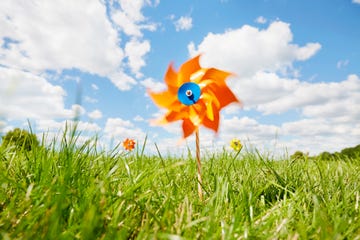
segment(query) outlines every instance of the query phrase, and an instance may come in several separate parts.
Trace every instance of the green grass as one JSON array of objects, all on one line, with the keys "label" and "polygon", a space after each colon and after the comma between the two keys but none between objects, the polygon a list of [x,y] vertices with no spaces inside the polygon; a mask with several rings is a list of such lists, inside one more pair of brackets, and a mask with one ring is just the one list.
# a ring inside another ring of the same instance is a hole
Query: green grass
[{"label": "green grass", "polygon": [[196,169],[195,159],[190,158],[151,156],[144,155],[142,147],[128,155],[114,149],[111,153],[97,152],[96,141],[77,146],[77,137],[73,135],[47,148],[41,147],[28,152],[15,151],[9,147],[0,149],[0,239],[360,239],[359,199],[360,195],[360,158],[353,159],[326,161],[315,159],[292,160],[288,159],[270,159],[255,152],[244,152],[239,155],[225,150],[220,154],[203,153],[203,178],[204,202],[200,201],[197,194]]}]

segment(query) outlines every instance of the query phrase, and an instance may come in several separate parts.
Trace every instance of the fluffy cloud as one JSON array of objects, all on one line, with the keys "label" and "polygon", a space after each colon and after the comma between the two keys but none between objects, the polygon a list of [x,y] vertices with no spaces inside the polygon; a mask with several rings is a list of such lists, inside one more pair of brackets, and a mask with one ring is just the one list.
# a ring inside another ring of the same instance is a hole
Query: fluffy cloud
[{"label": "fluffy cloud", "polygon": [[84,96],[84,101],[88,103],[97,103],[98,101],[99,100],[88,96]]},{"label": "fluffy cloud", "polygon": [[[120,31],[131,36],[140,37],[142,29],[155,30],[155,25],[146,25],[147,21],[141,12],[142,7],[152,4],[148,1],[110,1],[109,5],[95,0],[91,1],[83,0],[75,1],[70,3],[59,0],[50,1],[36,0],[31,0],[24,2],[16,2],[9,0],[0,1],[0,101],[0,117],[10,120],[31,119],[43,119],[47,120],[60,118],[71,119],[76,114],[84,114],[85,110],[79,106],[74,106],[69,109],[65,109],[64,102],[67,94],[62,87],[53,85],[49,80],[60,77],[63,70],[74,69],[109,78],[118,89],[125,90],[130,89],[132,85],[136,84],[136,80],[123,69],[130,69],[134,77],[142,77],[140,70],[145,64],[144,57],[150,50],[150,41],[134,38],[123,42],[124,50],[121,46]],[[131,26],[136,27],[135,31],[124,29],[116,19],[117,14],[124,14]],[[88,114],[94,119],[101,117],[101,112],[94,111]],[[85,96],[85,102],[95,102],[98,100]],[[98,85],[92,84],[92,90],[98,90]],[[110,19],[106,12],[110,9]]]},{"label": "fluffy cloud", "polygon": [[360,137],[360,133],[357,129],[360,127],[359,123],[350,124],[346,123],[338,123],[335,119],[317,118],[307,118],[295,121],[282,123],[278,125],[263,124],[256,120],[248,117],[233,117],[226,119],[222,119],[221,126],[220,139],[222,143],[228,143],[231,139],[235,137],[239,138],[248,145],[254,145],[257,149],[275,151],[280,154],[284,154],[286,150],[290,155],[297,150],[307,151],[311,154],[317,154],[323,151],[329,151],[330,148],[333,151],[338,151],[345,147],[357,145]]},{"label": "fluffy cloud", "polygon": [[110,74],[109,73],[109,78],[110,78],[112,82],[118,89],[126,91],[131,89],[133,84],[134,85],[137,84],[136,80],[127,74],[122,71],[117,71],[119,72],[114,72]]},{"label": "fluffy cloud", "polygon": [[192,27],[192,19],[191,17],[183,16],[181,17],[177,20],[174,23],[176,31],[186,30],[184,31],[186,31],[191,29]]},{"label": "fluffy cloud", "polygon": [[267,20],[265,17],[261,16],[258,16],[260,17],[256,18],[255,22],[262,24],[264,24],[268,21]]},{"label": "fluffy cloud", "polygon": [[[229,84],[238,97],[243,101],[245,109],[254,108],[265,113],[273,113],[277,110],[275,108],[271,110],[263,108],[263,104],[267,104],[282,98],[292,93],[300,83],[298,80],[294,80],[286,78],[280,78],[277,74],[273,73],[268,73],[260,71],[260,72],[255,73],[252,77],[236,79],[230,79]],[[284,106],[278,106],[280,108]],[[270,111],[272,112],[265,112]]]},{"label": "fluffy cloud", "polygon": [[289,77],[281,77],[277,71],[291,66],[294,61],[304,61],[316,53],[321,48],[319,43],[308,43],[303,48],[291,43],[292,35],[288,24],[281,22],[274,22],[266,30],[259,30],[249,26],[245,26],[239,29],[228,31],[222,34],[208,34],[199,45],[190,47],[190,51],[192,55],[199,52],[204,52],[202,59],[204,65],[214,66],[234,72],[239,79],[229,80],[232,89],[244,103],[245,109],[254,109],[265,114],[279,114],[294,109],[299,109],[306,117],[333,117],[337,115],[347,115],[351,117],[358,117],[356,102],[358,103],[360,82],[358,75],[351,75],[345,80],[337,82],[310,83]]},{"label": "fluffy cloud", "polygon": [[[151,5],[151,2],[146,0],[133,0],[131,1],[125,0],[112,1],[111,15],[114,22],[126,35],[136,37],[142,37],[142,29],[153,31],[157,28],[156,24],[152,23],[147,23],[146,20],[141,11],[143,7],[147,5]],[[121,8],[114,7],[117,3]],[[156,1],[154,4],[155,5],[159,4]]]},{"label": "fluffy cloud", "polygon": [[276,21],[269,25],[267,29],[260,30],[257,28],[246,25],[238,29],[229,30],[224,33],[220,34],[209,33],[197,47],[191,42],[188,47],[191,56],[200,53],[204,53],[201,61],[204,66],[215,66],[235,73],[240,77],[250,77],[260,70],[265,71],[281,71],[283,72],[292,67],[292,61],[302,61],[306,60],[315,54],[322,46],[318,43],[309,43],[302,47],[291,43],[293,38],[289,24],[280,21]]},{"label": "fluffy cloud", "polygon": [[[118,25],[124,21],[116,21],[116,14],[124,14],[130,25],[134,25],[139,33],[133,33],[121,27],[116,28],[108,18],[106,6],[100,1],[79,0],[71,3],[58,0],[50,1],[34,0],[23,2],[16,2],[5,0],[0,3],[0,42],[2,46],[0,50],[0,64],[7,67],[26,70],[35,74],[39,74],[47,70],[53,70],[59,72],[65,69],[75,69],[109,78],[120,90],[128,90],[136,81],[124,71],[128,67],[136,77],[141,76],[140,69],[145,64],[143,58],[150,48],[149,42],[145,40],[133,40],[129,42],[123,41],[125,51],[121,48],[119,30],[131,36],[141,36],[141,29],[148,29],[152,30],[156,28],[138,25],[139,22],[147,23],[140,10],[148,1],[119,1],[120,8],[114,6],[116,1],[111,1],[110,8],[113,18],[113,22]],[[135,47],[138,51],[133,51]]]},{"label": "fluffy cloud", "polygon": [[99,90],[99,89],[98,85],[94,84],[91,84],[91,88],[95,91]]},{"label": "fluffy cloud", "polygon": [[292,152],[299,149],[308,151],[313,154],[332,149],[332,151],[338,151],[346,147],[359,144],[358,139],[360,139],[360,132],[358,131],[360,124],[356,123],[352,124],[346,123],[340,123],[335,120],[337,119],[325,118],[308,118],[286,123],[283,123],[281,127],[282,134],[295,139],[291,141],[288,141],[288,145],[292,150]]},{"label": "fluffy cloud", "polygon": [[[264,91],[262,97],[266,99],[258,104],[257,109],[265,114],[278,113],[282,113],[295,108],[300,109],[305,116],[310,117],[328,117],[347,116],[350,118],[359,118],[360,114],[357,105],[360,99],[360,80],[358,76],[354,75],[350,75],[346,80],[338,82],[320,83],[309,83],[296,80],[281,79],[277,77],[273,76],[275,79],[269,79],[270,87],[268,85],[263,85],[269,87],[268,92]],[[255,87],[252,92],[255,93],[257,89],[261,89]],[[273,83],[282,83],[274,86]],[[251,89],[250,85],[247,89]]]},{"label": "fluffy cloud", "polygon": [[162,82],[155,81],[155,80],[151,78],[148,78],[144,80],[139,83],[145,87],[145,88],[150,89],[155,92],[159,92],[164,90],[165,88],[166,90],[166,85]]},{"label": "fluffy cloud", "polygon": [[117,139],[117,141],[116,142],[124,140],[126,138],[133,138],[142,141],[144,140],[146,135],[141,129],[137,127],[130,121],[121,119],[122,118],[108,118],[107,121],[105,125],[104,132],[105,133],[107,138],[112,139]]},{"label": "fluffy cloud", "polygon": [[42,71],[46,69],[62,70],[68,68],[77,68],[81,70],[102,75],[106,75],[117,68],[123,57],[123,52],[117,45],[118,41],[117,34],[106,17],[106,8],[98,1],[80,1],[72,2],[70,7],[68,2],[56,1],[28,1],[24,2],[2,1],[0,2],[1,29],[0,38],[7,37],[16,41],[8,49],[1,48],[1,64],[11,67],[16,67],[33,71]]},{"label": "fluffy cloud", "polygon": [[70,130],[76,126],[76,129],[81,132],[88,132],[95,133],[101,130],[101,129],[97,124],[93,123],[86,122],[80,121],[74,122],[76,121],[68,120],[58,121],[50,119],[46,120],[44,119],[40,119],[36,121],[36,130],[43,132],[47,134],[51,134],[54,136],[61,137],[65,130]]},{"label": "fluffy cloud", "polygon": [[349,63],[349,60],[345,59],[347,60],[340,60],[338,61],[336,67],[337,65],[338,70],[339,69],[346,67]]},{"label": "fluffy cloud", "polygon": [[254,119],[247,117],[240,118],[238,117],[233,117],[228,119],[222,119],[221,125],[221,131],[222,131],[221,135],[224,140],[228,142],[233,138],[236,137],[243,139],[251,139],[251,141],[262,141],[262,143],[269,141],[275,138],[276,134],[278,134],[280,130],[279,126],[271,125],[261,124]]},{"label": "fluffy cloud", "polygon": [[66,109],[64,106],[64,98],[66,94],[62,87],[53,85],[48,82],[43,78],[32,73],[19,70],[0,67],[0,103],[1,101],[0,110],[0,116],[8,120],[33,119],[39,119],[43,118],[47,119],[52,118],[74,117],[74,111],[77,109]]},{"label": "fluffy cloud", "polygon": [[[244,110],[256,115],[256,120],[248,117],[232,117],[228,116],[240,113],[234,107],[224,111],[218,142],[225,143],[234,137],[239,137],[243,140],[250,139],[250,143],[258,147],[275,145],[286,148],[291,153],[296,150],[310,151],[312,154],[331,149],[335,151],[340,150],[345,147],[357,145],[360,138],[359,126],[360,112],[358,105],[360,101],[360,80],[358,75],[349,75],[346,79],[335,82],[306,82],[301,80],[298,75],[298,70],[293,67],[294,61],[305,61],[318,52],[322,46],[318,43],[308,43],[303,46],[292,43],[293,38],[289,24],[279,21],[271,23],[267,29],[260,29],[246,25],[238,29],[231,29],[221,34],[209,33],[197,47],[192,42],[188,46],[190,55],[203,54],[201,60],[203,66],[212,66],[231,71],[236,75],[227,81],[234,93],[244,102]],[[284,119],[273,124],[261,123],[264,118],[279,118],[290,112],[293,121],[288,121]]]},{"label": "fluffy cloud", "polygon": [[137,115],[132,119],[136,122],[142,122],[146,120],[141,116]]},{"label": "fluffy cloud", "polygon": [[141,75],[140,70],[144,65],[145,67],[145,61],[143,57],[147,53],[150,51],[150,45],[149,41],[145,41],[147,40],[141,42],[136,39],[133,39],[126,43],[125,49],[125,53],[128,58],[128,64],[131,70],[136,76],[137,77],[142,77],[142,73]]},{"label": "fluffy cloud", "polygon": [[97,109],[93,111],[89,113],[88,112],[88,116],[92,119],[96,120],[97,119],[101,119],[102,117],[102,112],[99,110]]}]

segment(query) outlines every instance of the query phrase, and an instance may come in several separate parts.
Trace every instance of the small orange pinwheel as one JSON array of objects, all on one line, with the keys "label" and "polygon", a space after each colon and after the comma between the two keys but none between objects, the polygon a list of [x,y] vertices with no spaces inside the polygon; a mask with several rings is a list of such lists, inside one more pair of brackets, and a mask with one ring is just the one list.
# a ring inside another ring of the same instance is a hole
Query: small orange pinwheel
[{"label": "small orange pinwheel", "polygon": [[183,137],[185,138],[197,131],[199,126],[202,125],[217,132],[219,125],[219,113],[222,108],[233,102],[240,102],[226,84],[225,79],[232,74],[215,68],[201,68],[199,62],[200,54],[184,63],[180,68],[178,72],[175,71],[172,64],[170,64],[165,76],[165,82],[167,86],[167,90],[157,93],[149,91],[149,94],[157,106],[168,109],[167,113],[158,123],[167,123],[182,120]]},{"label": "small orange pinwheel", "polygon": [[126,138],[123,142],[123,146],[125,150],[130,151],[132,151],[135,147],[136,142],[132,139]]}]

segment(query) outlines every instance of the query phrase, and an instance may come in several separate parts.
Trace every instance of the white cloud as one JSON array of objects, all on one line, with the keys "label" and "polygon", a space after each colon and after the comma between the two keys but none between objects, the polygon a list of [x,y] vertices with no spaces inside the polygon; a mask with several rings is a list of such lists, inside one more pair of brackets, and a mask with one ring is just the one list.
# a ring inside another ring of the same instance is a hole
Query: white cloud
[{"label": "white cloud", "polygon": [[[66,93],[62,87],[54,85],[48,81],[71,80],[81,81],[79,77],[67,76],[62,76],[63,70],[77,69],[84,72],[109,78],[114,85],[121,90],[127,90],[137,83],[135,79],[124,71],[130,69],[132,74],[136,77],[142,77],[141,68],[145,65],[144,56],[150,51],[150,44],[148,40],[140,39],[142,30],[146,29],[151,31],[156,29],[156,25],[149,22],[141,13],[142,8],[147,5],[152,6],[158,5],[158,0],[153,3],[147,0],[141,1],[111,1],[107,6],[103,1],[91,0],[82,0],[70,2],[66,2],[59,0],[50,1],[40,0],[31,0],[24,2],[16,2],[9,0],[0,1],[0,103],[0,117],[6,121],[31,119],[57,122],[60,119],[72,119],[77,115],[82,115],[86,113],[83,107],[76,105],[65,107]],[[135,33],[129,41],[121,41],[119,31],[123,30],[117,23],[115,19],[109,19],[108,12],[110,11],[110,18],[118,13],[124,13],[126,17],[141,34]],[[87,114],[94,119],[102,116],[101,112],[94,111]],[[85,95],[84,101],[92,103],[98,100]],[[97,84],[91,84],[91,88],[96,91],[100,88]],[[119,4],[120,8],[114,7]]]},{"label": "white cloud", "polygon": [[[204,53],[201,59],[203,66],[213,66],[232,71],[236,74],[236,79],[229,79],[228,83],[239,99],[243,100],[245,109],[255,109],[265,114],[278,114],[294,109],[298,109],[307,116],[313,112],[321,112],[325,111],[324,104],[328,102],[330,112],[333,106],[339,104],[339,107],[343,106],[341,112],[345,112],[349,113],[351,109],[357,109],[351,102],[357,99],[358,77],[354,75],[345,81],[330,83],[311,83],[305,82],[289,77],[281,77],[276,71],[291,67],[294,61],[303,61],[309,58],[319,50],[321,44],[315,43],[309,43],[302,47],[291,43],[292,35],[288,24],[281,22],[274,22],[266,30],[259,30],[249,26],[245,26],[239,29],[234,30],[230,30],[222,34],[208,34],[198,46],[190,45],[190,52],[192,56],[197,52]],[[322,111],[315,110],[318,106]]]},{"label": "white cloud", "polygon": [[[258,72],[254,77],[246,79],[240,78],[233,89],[244,102],[245,109],[254,109],[264,114],[280,114],[295,110],[301,116],[307,119],[286,122],[277,128],[280,138],[278,145],[286,146],[291,154],[296,150],[309,151],[312,155],[323,151],[338,151],[346,147],[357,145],[360,138],[359,124],[360,116],[360,109],[358,105],[360,101],[360,78],[356,75],[349,75],[346,80],[335,82],[325,82],[315,83],[303,82],[296,79],[292,79],[282,78],[273,73]],[[246,122],[233,119],[226,119],[225,124],[224,131],[230,135],[238,132],[242,134],[247,134],[250,140],[259,146],[264,145],[266,141],[270,141],[272,135],[275,136],[275,127],[266,125],[260,126],[254,119],[252,127],[247,120]],[[268,132],[268,136],[263,135]],[[284,141],[287,138],[291,139]]]},{"label": "white cloud", "polygon": [[260,71],[277,71],[286,72],[287,68],[291,70],[293,61],[302,61],[306,60],[315,54],[322,46],[318,43],[309,43],[302,47],[295,44],[291,43],[293,38],[289,24],[279,21],[274,22],[266,29],[261,30],[252,26],[246,25],[238,29],[229,30],[221,34],[209,33],[197,47],[192,43],[188,44],[189,53],[193,56],[199,53],[204,53],[201,59],[203,66],[213,66],[236,73],[240,78],[249,77]]},{"label": "white cloud", "polygon": [[[152,23],[146,23],[146,19],[143,15],[141,11],[143,7],[147,5],[151,5],[151,2],[146,0],[134,0],[130,1],[126,0],[121,0],[117,1],[113,1],[119,3],[121,9],[115,8],[117,7],[112,7],[111,11],[112,19],[126,35],[131,36],[138,37],[142,37],[142,29],[144,29],[152,31],[156,30],[156,24]],[[156,1],[154,5],[157,5]]]},{"label": "white cloud", "polygon": [[140,69],[144,66],[146,65],[144,58],[144,57],[150,50],[150,45],[149,41],[146,40],[141,42],[139,40],[135,39],[131,39],[130,41],[126,43],[125,50],[125,54],[128,58],[128,64],[131,70],[136,76],[137,78],[142,77],[142,74],[140,73]]},{"label": "white cloud", "polygon": [[118,11],[112,15],[113,19],[120,27],[124,33],[130,36],[134,36],[141,37],[142,35],[141,30],[126,14],[126,13],[119,11]]},{"label": "white cloud", "polygon": [[102,112],[99,110],[97,109],[93,111],[88,113],[88,115],[90,118],[95,120],[103,118],[102,117]]},{"label": "white cloud", "polygon": [[330,122],[328,120],[322,119],[303,119],[296,121],[292,122],[284,123],[282,127],[285,134],[286,134],[303,137],[309,137],[316,136],[329,135],[337,131],[334,127],[335,126],[330,126]]},{"label": "white cloud", "polygon": [[172,14],[168,16],[168,19],[173,20],[174,20],[176,16],[173,14]]},{"label": "white cloud", "polygon": [[98,85],[94,84],[91,84],[91,88],[96,91],[99,90],[99,89]]},{"label": "white cloud", "polygon": [[59,86],[52,85],[43,78],[33,74],[32,73],[19,70],[0,67],[0,103],[1,101],[0,110],[0,116],[9,120],[51,118],[73,117],[73,109],[66,109],[64,105],[64,99],[67,93]]},{"label": "white cloud", "polygon": [[261,141],[264,143],[270,140],[275,138],[275,136],[280,132],[280,128],[274,125],[268,125],[259,123],[254,119],[247,117],[243,117],[241,118],[237,117],[233,117],[225,120],[224,117],[220,123],[221,133],[222,138],[228,143],[232,138],[237,137],[243,139],[249,138],[253,141]]},{"label": "white cloud", "polygon": [[36,121],[36,129],[39,131],[46,133],[50,133],[61,136],[64,131],[67,130],[65,129],[70,130],[76,125],[76,129],[79,131],[84,132],[92,132],[92,133],[100,131],[101,129],[96,123],[92,123],[80,121],[74,122],[76,121],[68,120],[58,121],[50,119],[46,120],[44,119],[40,119]]},{"label": "white cloud", "polygon": [[84,96],[84,101],[90,103],[97,103],[98,101],[99,100],[88,96]]},{"label": "white cloud", "polygon": [[279,77],[276,73],[268,73],[260,71],[256,73],[251,77],[245,78],[233,79],[229,80],[229,84],[234,92],[243,102],[245,109],[254,108],[260,111],[272,111],[268,113],[272,113],[276,112],[276,108],[270,110],[265,107],[262,108],[263,104],[268,104],[290,94],[295,91],[296,87],[299,85],[299,81],[297,80],[288,79]]},{"label": "white cloud", "polygon": [[176,31],[182,31],[182,30],[186,31],[191,29],[193,25],[192,24],[192,18],[187,16],[181,16],[179,19],[174,22],[175,27]]},{"label": "white cloud", "polygon": [[146,120],[142,117],[138,115],[136,115],[133,120],[137,122],[142,122]]},{"label": "white cloud", "polygon": [[360,4],[360,0],[352,0],[353,4],[354,3]]},{"label": "white cloud", "polygon": [[358,139],[360,139],[360,132],[356,130],[360,125],[358,124],[339,123],[330,118],[314,118],[310,119],[304,119],[292,122],[285,123],[281,126],[283,135],[292,136],[295,138],[288,142],[294,152],[296,150],[308,151],[312,154],[316,154],[325,151],[329,151],[333,152],[338,151],[346,147],[353,146],[359,144]]},{"label": "white cloud", "polygon": [[349,60],[347,59],[345,60],[340,60],[338,61],[336,67],[337,65],[338,70],[339,69],[346,67],[349,63]]},{"label": "white cloud", "polygon": [[154,79],[150,78],[146,78],[146,79],[140,82],[140,84],[144,86],[146,88],[152,90],[150,91],[158,92],[162,91],[166,89],[166,85],[162,82],[155,81]]},{"label": "white cloud", "polygon": [[107,138],[112,139],[117,139],[117,143],[119,141],[123,141],[124,139],[129,138],[135,139],[139,141],[143,141],[144,140],[146,135],[141,129],[137,127],[130,121],[121,119],[122,118],[109,118],[106,123],[105,125],[104,132]]},{"label": "white cloud", "polygon": [[109,77],[114,85],[119,89],[122,90],[130,90],[132,86],[132,85],[136,85],[137,83],[135,79],[131,77],[127,74],[121,71],[117,72],[114,72],[109,75]]},{"label": "white cloud", "polygon": [[321,45],[318,43],[309,43],[304,47],[299,48],[296,46],[292,46],[293,48],[293,53],[295,57],[294,61],[295,60],[304,61],[308,59],[314,55],[319,49],[320,51]]},{"label": "white cloud", "polygon": [[12,29],[11,31],[1,31],[0,37],[8,37],[19,42],[12,45],[10,49],[1,49],[1,53],[6,57],[1,58],[1,63],[6,66],[17,67],[33,71],[42,71],[46,69],[52,69],[56,70],[69,68],[77,68],[81,70],[102,75],[106,75],[118,67],[123,57],[123,52],[117,45],[118,41],[117,34],[106,17],[106,8],[98,1],[79,1],[71,2],[71,6],[66,2],[54,0],[56,1],[42,1],[38,2],[30,1],[23,2],[1,1],[0,6],[0,13],[2,17],[1,28]]},{"label": "white cloud", "polygon": [[66,117],[67,119],[72,118],[76,118],[80,117],[86,113],[86,111],[81,105],[75,104],[71,106],[71,110]]},{"label": "white cloud", "polygon": [[267,20],[265,17],[261,16],[258,16],[260,17],[256,18],[255,22],[262,24],[264,24],[268,21]]},{"label": "white cloud", "polygon": [[[358,105],[360,101],[360,80],[358,75],[349,75],[347,79],[335,82],[307,82],[300,80],[300,71],[292,66],[295,61],[306,61],[319,51],[322,46],[318,43],[305,43],[303,47],[292,42],[293,38],[289,24],[279,21],[270,24],[268,28],[260,29],[246,25],[238,29],[232,29],[220,34],[209,33],[196,47],[194,43],[187,45],[191,56],[202,53],[201,64],[205,67],[215,67],[232,72],[236,75],[227,81],[233,91],[244,104],[244,110],[250,110],[256,114],[256,120],[246,117],[230,117],[226,114],[239,114],[235,109],[224,110],[220,126],[219,143],[226,143],[233,137],[239,137],[243,140],[249,139],[256,147],[263,146],[272,146],[287,147],[290,153],[296,150],[309,151],[313,154],[323,151],[338,151],[345,147],[357,145],[360,138],[359,126],[360,112]],[[282,118],[291,111],[291,118],[300,119],[281,123],[285,120],[277,121],[277,125],[261,123],[264,118]],[[348,65],[346,61],[337,63],[342,67]],[[307,118],[301,120],[301,116]]]},{"label": "white cloud", "polygon": [[245,143],[252,144],[258,149],[275,151],[279,154],[284,154],[286,150],[290,155],[297,150],[308,151],[312,156],[323,151],[338,151],[346,147],[357,145],[360,137],[360,132],[358,131],[360,124],[337,123],[334,119],[318,118],[311,118],[303,119],[291,122],[287,122],[283,123],[278,126],[269,124],[260,124],[257,120],[247,117],[237,118],[239,117],[234,117],[227,119],[222,119],[220,133],[220,142],[227,144],[232,138],[236,137]]},{"label": "white cloud", "polygon": [[[105,4],[100,1],[90,1],[84,0],[74,1],[70,3],[59,0],[49,1],[37,1],[15,2],[8,0],[0,1],[0,40],[11,39],[7,43],[7,48],[0,48],[0,64],[11,68],[27,70],[35,74],[40,74],[47,70],[52,70],[60,73],[65,69],[75,69],[109,78],[120,90],[129,90],[132,85],[136,83],[135,79],[124,72],[127,64],[136,77],[141,76],[140,69],[144,65],[143,58],[150,48],[148,40],[138,41],[137,46],[142,46],[141,51],[134,52],[134,57],[129,51],[125,54],[120,45],[119,30],[114,27],[107,17]],[[124,13],[140,31],[145,28],[154,29],[150,26],[138,26],[137,24],[146,20],[141,13],[141,9],[148,1],[121,1],[121,9],[112,8],[111,12]],[[125,61],[127,56],[129,62]],[[126,45],[126,40],[122,43]]]},{"label": "white cloud", "polygon": [[[315,117],[330,117],[343,116],[360,117],[360,111],[357,106],[357,101],[360,100],[360,80],[358,76],[354,75],[350,75],[346,80],[338,82],[320,83],[313,83],[301,82],[297,80],[292,80],[280,79],[273,76],[273,79],[269,79],[268,84],[263,86],[269,86],[276,81],[280,84],[264,91],[262,97],[268,97],[258,105],[257,109],[265,114],[282,113],[295,108],[300,108],[306,116]],[[256,93],[256,88],[251,90]],[[261,81],[257,80],[258,84]]]}]

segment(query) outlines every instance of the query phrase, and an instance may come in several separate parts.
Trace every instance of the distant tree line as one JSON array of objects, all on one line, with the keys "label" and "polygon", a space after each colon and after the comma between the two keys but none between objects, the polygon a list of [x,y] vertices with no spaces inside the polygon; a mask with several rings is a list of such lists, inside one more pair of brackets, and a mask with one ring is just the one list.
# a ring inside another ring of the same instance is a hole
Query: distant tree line
[{"label": "distant tree line", "polygon": [[326,151],[319,154],[320,155],[310,157],[306,154],[300,151],[297,151],[292,155],[289,157],[294,160],[299,159],[303,159],[307,158],[325,160],[325,161],[336,160],[341,160],[356,159],[360,159],[360,143],[358,146],[352,147],[342,149],[340,152],[331,153]]},{"label": "distant tree line", "polygon": [[[17,128],[7,132],[5,136],[2,136],[1,146],[6,147],[12,147],[16,150],[30,151],[35,148],[39,146],[39,141],[35,134],[23,129]],[[345,148],[338,152],[332,153],[325,151],[316,156],[309,156],[308,153],[304,153],[300,151],[297,151],[289,157],[294,160],[310,158],[313,159],[317,159],[329,161],[330,160],[335,160],[360,159],[360,144],[354,147]]]}]

